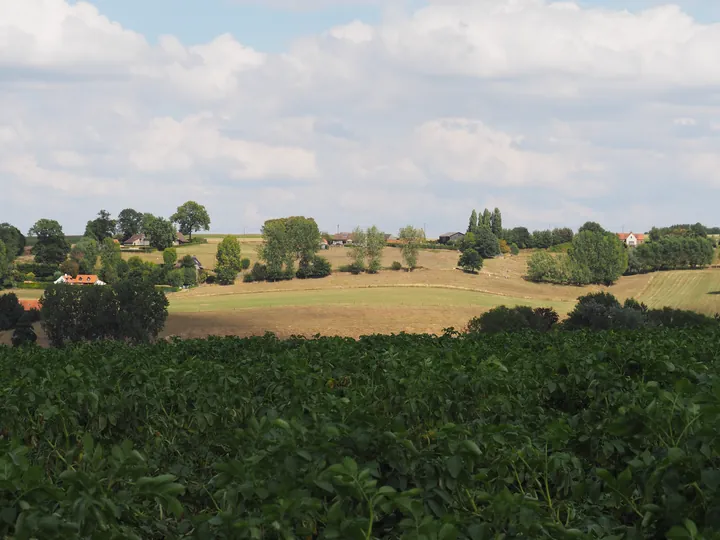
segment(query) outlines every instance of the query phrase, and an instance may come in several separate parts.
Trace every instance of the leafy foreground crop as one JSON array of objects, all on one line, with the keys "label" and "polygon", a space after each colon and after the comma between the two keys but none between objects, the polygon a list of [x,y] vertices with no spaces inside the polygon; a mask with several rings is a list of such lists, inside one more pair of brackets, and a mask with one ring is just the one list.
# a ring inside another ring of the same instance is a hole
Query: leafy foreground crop
[{"label": "leafy foreground crop", "polygon": [[720,527],[720,344],[716,331],[646,330],[628,333],[569,333],[494,335],[480,339],[420,336],[368,337],[357,342],[339,338],[280,341],[272,337],[177,342],[137,347],[109,343],[66,350],[1,350],[0,533],[9,538],[362,538],[491,539],[514,538],[717,538]]}]

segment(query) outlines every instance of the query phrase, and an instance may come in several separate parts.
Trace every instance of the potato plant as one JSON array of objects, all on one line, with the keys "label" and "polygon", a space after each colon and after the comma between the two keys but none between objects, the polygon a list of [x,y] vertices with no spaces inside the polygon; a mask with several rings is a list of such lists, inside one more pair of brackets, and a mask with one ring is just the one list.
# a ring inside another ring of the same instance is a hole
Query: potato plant
[{"label": "potato plant", "polygon": [[134,347],[118,343],[86,344],[62,350],[0,348],[0,535],[15,539],[121,538],[288,539],[569,539],[719,538],[720,526],[720,351],[717,333],[713,329],[679,330],[650,329],[632,332],[492,334],[480,338],[416,335],[278,340],[271,335],[248,339],[232,338],[166,342]]}]

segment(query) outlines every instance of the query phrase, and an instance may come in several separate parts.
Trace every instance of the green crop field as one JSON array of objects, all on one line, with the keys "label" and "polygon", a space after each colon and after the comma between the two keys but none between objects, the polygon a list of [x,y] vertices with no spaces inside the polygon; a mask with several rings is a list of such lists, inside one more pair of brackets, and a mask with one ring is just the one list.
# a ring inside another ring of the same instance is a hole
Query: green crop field
[{"label": "green crop field", "polygon": [[376,287],[372,288],[322,289],[293,291],[281,290],[274,292],[248,292],[240,294],[215,295],[204,297],[199,295],[183,298],[182,294],[173,295],[170,308],[171,312],[186,312],[221,311],[251,308],[285,306],[289,307],[327,305],[372,306],[392,306],[399,309],[405,306],[442,306],[466,306],[493,307],[499,305],[526,305],[534,307],[552,307],[564,314],[574,307],[572,302],[554,302],[523,299],[469,291],[427,287]]},{"label": "green crop field", "polygon": [[675,308],[692,310],[703,313],[712,314],[720,312],[720,270],[714,269],[684,271],[658,272],[653,274],[647,286],[637,298],[651,307],[660,307],[667,306]]},{"label": "green crop field", "polygon": [[715,330],[658,330],[629,332],[494,335],[475,340],[465,337],[409,335],[281,341],[271,338],[182,341],[133,348],[114,342],[60,350],[0,348],[0,383],[0,532],[4,538],[66,539],[71,538],[201,539],[260,538],[414,539],[717,538],[720,533],[720,351]]}]

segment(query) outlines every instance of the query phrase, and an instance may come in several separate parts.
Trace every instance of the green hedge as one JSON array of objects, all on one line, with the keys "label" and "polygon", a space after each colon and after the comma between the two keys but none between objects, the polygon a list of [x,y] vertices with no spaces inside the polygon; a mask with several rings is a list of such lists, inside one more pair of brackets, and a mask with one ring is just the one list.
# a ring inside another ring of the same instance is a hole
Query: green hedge
[{"label": "green hedge", "polygon": [[52,277],[55,273],[59,271],[59,266],[51,264],[25,263],[16,264],[16,269],[23,274],[33,273],[38,278],[43,278]]},{"label": "green hedge", "polygon": [[53,282],[37,282],[23,283],[25,282],[16,284],[16,288],[21,289],[38,289],[43,290],[48,288]]}]

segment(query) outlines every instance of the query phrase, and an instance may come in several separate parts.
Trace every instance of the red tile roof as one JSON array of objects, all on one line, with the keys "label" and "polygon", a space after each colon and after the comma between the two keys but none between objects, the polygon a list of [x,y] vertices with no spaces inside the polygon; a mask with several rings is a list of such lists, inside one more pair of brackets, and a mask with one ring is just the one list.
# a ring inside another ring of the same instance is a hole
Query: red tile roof
[{"label": "red tile roof", "polygon": [[627,239],[630,234],[633,234],[638,241],[643,241],[645,237],[645,235],[640,233],[634,233],[630,232],[628,233],[617,233],[618,238],[624,241]]},{"label": "red tile roof", "polygon": [[41,309],[41,305],[39,300],[35,299],[19,299],[19,303],[23,306],[23,308],[27,311],[34,309],[39,310]]},{"label": "red tile roof", "polygon": [[68,275],[65,275],[65,283],[70,284],[95,284],[99,279],[97,275],[88,275],[78,274],[78,276],[74,278]]}]

